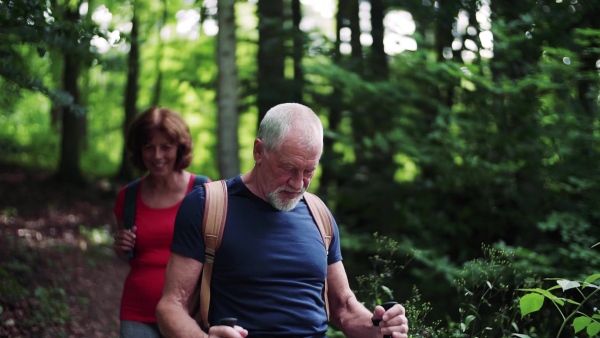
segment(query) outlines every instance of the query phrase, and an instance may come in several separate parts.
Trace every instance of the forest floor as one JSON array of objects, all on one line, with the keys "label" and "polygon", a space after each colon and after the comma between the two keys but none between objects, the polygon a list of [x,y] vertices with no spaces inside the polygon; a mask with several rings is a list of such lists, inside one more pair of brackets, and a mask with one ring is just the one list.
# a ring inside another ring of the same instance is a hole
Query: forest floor
[{"label": "forest floor", "polygon": [[47,173],[27,170],[0,162],[0,337],[118,337],[118,325],[119,305],[123,282],[129,266],[116,258],[112,251],[111,227],[114,221],[112,207],[117,187],[96,183],[84,188],[66,186],[50,181]]}]

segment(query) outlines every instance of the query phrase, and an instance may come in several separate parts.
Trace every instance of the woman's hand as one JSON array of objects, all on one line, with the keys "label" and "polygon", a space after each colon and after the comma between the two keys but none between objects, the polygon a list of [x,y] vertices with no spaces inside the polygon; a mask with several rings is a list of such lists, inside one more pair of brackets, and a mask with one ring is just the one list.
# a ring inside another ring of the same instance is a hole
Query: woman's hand
[{"label": "woman's hand", "polygon": [[120,229],[115,233],[114,237],[114,241],[113,248],[116,254],[120,259],[127,260],[126,253],[135,248],[137,227],[133,226],[131,230]]}]

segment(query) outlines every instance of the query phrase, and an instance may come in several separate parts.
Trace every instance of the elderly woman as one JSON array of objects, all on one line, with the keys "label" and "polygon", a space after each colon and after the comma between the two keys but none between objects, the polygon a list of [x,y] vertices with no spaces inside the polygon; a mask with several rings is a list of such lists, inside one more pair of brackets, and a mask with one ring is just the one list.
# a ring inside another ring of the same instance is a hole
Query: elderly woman
[{"label": "elderly woman", "polygon": [[207,177],[193,174],[185,170],[190,164],[192,156],[192,142],[188,126],[179,114],[169,109],[153,107],[145,111],[134,119],[129,127],[126,144],[133,165],[147,174],[123,187],[117,195],[114,210],[117,221],[117,227],[114,237],[114,249],[118,257],[129,262],[130,270],[125,282],[121,301],[120,318],[121,323],[120,336],[124,338],[143,337],[160,337],[155,314],[156,306],[161,296],[165,278],[165,270],[169,257],[176,213],[182,201],[195,185],[210,181]]}]

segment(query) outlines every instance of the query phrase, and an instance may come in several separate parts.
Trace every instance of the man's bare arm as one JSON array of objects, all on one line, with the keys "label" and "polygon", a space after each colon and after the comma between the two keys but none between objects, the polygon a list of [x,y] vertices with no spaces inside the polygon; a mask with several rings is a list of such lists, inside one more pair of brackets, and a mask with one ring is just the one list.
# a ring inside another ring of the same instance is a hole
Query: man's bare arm
[{"label": "man's bare arm", "polygon": [[209,337],[201,329],[194,319],[188,314],[188,305],[194,292],[202,270],[203,263],[190,258],[172,252],[166,270],[166,278],[162,296],[157,306],[156,314],[161,333],[166,337],[192,337],[196,338]]},{"label": "man's bare arm", "polygon": [[[404,314],[404,307],[397,305],[386,311],[380,306],[376,307],[373,314],[359,302],[350,288],[345,270],[341,261],[329,266],[327,279],[328,283],[328,297],[330,309],[330,318],[333,323],[342,330],[345,335],[350,338],[380,337],[384,334],[400,338],[406,338],[408,330],[407,320]],[[381,319],[380,326],[375,328],[371,319]]]},{"label": "man's bare arm", "polygon": [[327,276],[328,284],[328,295],[330,311],[330,319],[336,326],[342,330],[347,337],[352,338],[357,338],[374,337],[375,333],[371,320],[372,315],[356,298],[349,285],[344,267],[341,261],[328,266]]}]

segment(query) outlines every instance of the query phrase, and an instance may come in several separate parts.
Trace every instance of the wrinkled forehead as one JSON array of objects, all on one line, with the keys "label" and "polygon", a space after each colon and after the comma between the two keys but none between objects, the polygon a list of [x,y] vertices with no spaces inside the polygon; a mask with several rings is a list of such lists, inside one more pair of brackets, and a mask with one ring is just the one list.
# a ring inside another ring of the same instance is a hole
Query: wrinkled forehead
[{"label": "wrinkled forehead", "polygon": [[319,133],[316,133],[305,128],[294,128],[284,137],[282,139],[278,149],[284,152],[290,152],[304,154],[311,156],[308,154],[316,154],[317,159],[321,155],[323,144],[322,138]]}]

